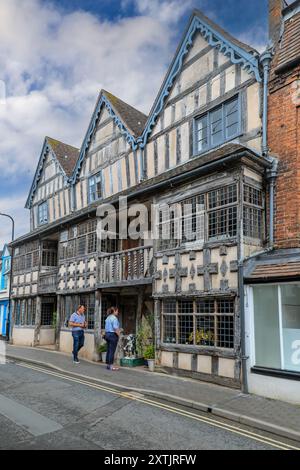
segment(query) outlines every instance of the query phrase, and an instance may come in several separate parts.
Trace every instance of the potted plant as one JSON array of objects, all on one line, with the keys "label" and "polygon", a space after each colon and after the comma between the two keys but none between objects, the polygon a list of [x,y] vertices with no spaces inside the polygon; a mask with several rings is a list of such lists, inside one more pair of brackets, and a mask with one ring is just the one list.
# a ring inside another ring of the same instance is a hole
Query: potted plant
[{"label": "potted plant", "polygon": [[149,370],[152,372],[154,372],[155,366],[155,348],[153,344],[151,344],[147,346],[144,351],[144,357],[147,361]]},{"label": "potted plant", "polygon": [[101,358],[102,362],[104,362],[105,364],[106,360],[107,348],[107,344],[106,342],[101,344],[100,344],[98,348],[98,353],[101,354]]}]

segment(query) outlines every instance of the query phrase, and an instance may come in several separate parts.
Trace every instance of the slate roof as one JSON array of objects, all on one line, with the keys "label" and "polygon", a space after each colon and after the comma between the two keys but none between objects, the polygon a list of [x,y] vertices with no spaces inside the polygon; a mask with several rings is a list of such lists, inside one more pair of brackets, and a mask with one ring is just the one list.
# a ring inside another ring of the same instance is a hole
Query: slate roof
[{"label": "slate roof", "polygon": [[123,101],[117,97],[105,90],[102,90],[102,93],[106,96],[113,108],[117,115],[120,117],[124,124],[132,134],[135,137],[139,137],[141,134],[148,118],[147,116],[133,107]]},{"label": "slate roof", "polygon": [[75,167],[77,161],[79,156],[79,149],[52,138],[46,137],[47,140],[60,164],[68,177],[71,177]]},{"label": "slate roof", "polygon": [[299,64],[300,64],[300,12],[290,18],[285,20],[283,27],[283,32],[277,51],[277,56],[275,59],[275,73],[279,73],[289,68],[291,68]]},{"label": "slate roof", "polygon": [[275,250],[272,252],[260,255],[246,262],[244,272],[246,283],[257,282],[264,282],[268,281],[292,278],[292,279],[300,277],[300,250],[297,249],[289,250]]}]

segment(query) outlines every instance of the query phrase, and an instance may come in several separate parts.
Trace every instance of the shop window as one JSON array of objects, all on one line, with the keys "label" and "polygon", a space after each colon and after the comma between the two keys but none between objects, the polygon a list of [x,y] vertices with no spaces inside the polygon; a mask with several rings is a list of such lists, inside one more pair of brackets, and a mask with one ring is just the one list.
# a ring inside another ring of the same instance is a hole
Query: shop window
[{"label": "shop window", "polygon": [[255,365],[260,367],[276,369],[296,372],[300,372],[300,284],[282,284],[284,285],[264,286],[255,286],[253,290],[254,314],[255,354]]}]

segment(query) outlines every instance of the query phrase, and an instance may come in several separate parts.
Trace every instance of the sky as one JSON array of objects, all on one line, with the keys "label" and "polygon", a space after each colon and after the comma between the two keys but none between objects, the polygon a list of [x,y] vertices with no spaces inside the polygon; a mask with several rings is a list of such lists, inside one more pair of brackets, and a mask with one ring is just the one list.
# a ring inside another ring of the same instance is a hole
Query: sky
[{"label": "sky", "polygon": [[[267,0],[58,0],[0,0],[0,163],[1,173],[0,196],[0,211],[12,215],[16,223],[16,237],[29,231],[29,211],[24,208],[44,140],[46,135],[80,148],[85,133],[100,89],[104,88],[147,114],[153,103],[193,8],[201,9],[207,16],[241,40],[262,51],[267,45]],[[0,247],[11,239],[11,228],[9,220],[0,216]]]}]

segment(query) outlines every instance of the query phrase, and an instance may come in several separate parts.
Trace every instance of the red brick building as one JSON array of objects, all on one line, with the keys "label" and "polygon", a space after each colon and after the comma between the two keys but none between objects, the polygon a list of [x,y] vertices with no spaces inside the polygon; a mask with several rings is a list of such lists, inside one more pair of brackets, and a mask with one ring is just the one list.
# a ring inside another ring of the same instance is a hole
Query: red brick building
[{"label": "red brick building", "polygon": [[268,104],[268,131],[267,154],[274,162],[274,171],[270,173],[268,193],[269,214],[268,218],[269,236],[265,252],[248,260],[245,265],[246,299],[246,328],[248,364],[248,377],[249,391],[271,397],[300,403],[300,250],[300,0],[289,2],[281,0],[269,0],[269,52],[273,53],[269,71]]}]

